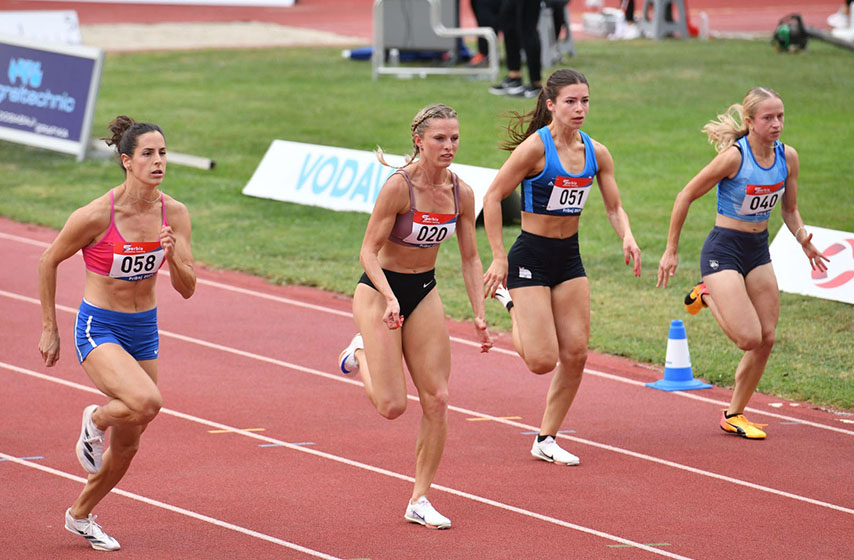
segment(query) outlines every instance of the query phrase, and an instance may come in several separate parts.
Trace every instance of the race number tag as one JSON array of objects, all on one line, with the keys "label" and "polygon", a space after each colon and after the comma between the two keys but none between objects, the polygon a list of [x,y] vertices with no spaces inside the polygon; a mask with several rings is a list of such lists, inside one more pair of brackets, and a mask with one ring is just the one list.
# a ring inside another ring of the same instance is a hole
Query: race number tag
[{"label": "race number tag", "polygon": [[580,214],[587,200],[593,180],[592,178],[565,177],[556,177],[553,186],[546,209],[550,211],[558,211],[569,214]]},{"label": "race number tag", "polygon": [[745,197],[740,210],[738,214],[745,215],[752,215],[770,212],[781,199],[785,190],[785,180],[773,185],[747,185]]},{"label": "race number tag", "polygon": [[115,243],[113,259],[109,277],[130,281],[142,280],[152,276],[158,271],[164,259],[165,253],[159,242],[149,242]]},{"label": "race number tag", "polygon": [[410,244],[419,246],[423,248],[431,247],[439,244],[445,239],[453,234],[455,230],[456,214],[441,214],[415,211],[413,217],[413,222],[412,231],[403,241]]}]

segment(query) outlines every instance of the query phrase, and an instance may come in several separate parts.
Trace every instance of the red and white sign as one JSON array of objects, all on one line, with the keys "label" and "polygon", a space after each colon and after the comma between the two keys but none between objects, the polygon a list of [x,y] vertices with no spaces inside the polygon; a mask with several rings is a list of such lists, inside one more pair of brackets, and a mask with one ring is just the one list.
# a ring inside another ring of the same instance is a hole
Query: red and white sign
[{"label": "red and white sign", "polygon": [[854,304],[854,233],[840,231],[805,225],[805,229],[813,235],[812,242],[816,248],[829,258],[826,272],[812,270],[800,244],[796,241],[784,224],[770,245],[770,252],[779,288],[783,291]]}]

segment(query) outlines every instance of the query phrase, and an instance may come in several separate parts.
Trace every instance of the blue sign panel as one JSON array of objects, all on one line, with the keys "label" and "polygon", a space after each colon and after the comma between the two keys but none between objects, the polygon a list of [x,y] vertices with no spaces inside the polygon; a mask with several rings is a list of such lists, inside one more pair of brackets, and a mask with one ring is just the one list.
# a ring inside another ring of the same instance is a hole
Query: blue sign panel
[{"label": "blue sign panel", "polygon": [[0,39],[0,137],[25,143],[77,154],[82,158],[88,143],[102,60],[101,51],[82,47],[54,47],[46,49],[20,42]]}]

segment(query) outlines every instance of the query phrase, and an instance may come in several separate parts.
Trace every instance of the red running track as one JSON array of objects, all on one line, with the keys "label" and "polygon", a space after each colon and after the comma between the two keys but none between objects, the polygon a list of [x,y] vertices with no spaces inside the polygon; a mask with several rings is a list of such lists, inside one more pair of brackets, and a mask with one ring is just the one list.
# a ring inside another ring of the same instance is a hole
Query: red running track
[{"label": "red running track", "polygon": [[[854,486],[850,481],[854,431],[844,416],[762,395],[753,397],[750,417],[770,424],[766,441],[748,441],[723,433],[715,423],[730,394],[721,388],[685,393],[664,393],[642,385],[660,377],[659,371],[621,359],[592,354],[580,393],[560,436],[563,444],[582,459],[580,467],[563,467],[535,460],[528,454],[550,376],[530,375],[503,336],[491,354],[481,355],[471,340],[471,325],[451,322],[453,360],[449,441],[431,499],[454,523],[449,531],[433,531],[405,522],[402,515],[411,490],[415,436],[420,416],[416,400],[401,418],[390,422],[377,416],[357,381],[336,373],[335,359],[354,331],[349,298],[305,288],[273,286],[256,277],[201,268],[196,296],[183,301],[162,277],[159,284],[161,342],[160,381],[165,407],[144,436],[140,452],[119,488],[96,509],[100,523],[122,543],[121,558],[167,559],[274,558],[466,559],[667,558],[850,559],[854,509]],[[92,552],[86,543],[62,529],[62,515],[81,488],[83,472],[73,452],[81,411],[87,404],[104,402],[75,361],[71,339],[73,315],[82,293],[83,267],[79,254],[61,266],[57,299],[65,349],[57,367],[44,368],[37,350],[40,321],[37,286],[37,260],[56,232],[0,219],[0,318],[0,369],[5,407],[0,442],[0,500],[6,512],[0,548],[7,558],[81,558]]]}]

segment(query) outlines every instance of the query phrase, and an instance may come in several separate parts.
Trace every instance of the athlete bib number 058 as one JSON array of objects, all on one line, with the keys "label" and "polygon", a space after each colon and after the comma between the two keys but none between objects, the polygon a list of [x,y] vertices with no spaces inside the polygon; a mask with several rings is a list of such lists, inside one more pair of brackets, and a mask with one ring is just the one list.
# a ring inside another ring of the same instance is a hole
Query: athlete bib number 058
[{"label": "athlete bib number 058", "polygon": [[110,272],[110,277],[130,281],[146,279],[154,275],[162,264],[165,254],[159,242],[138,242],[134,243],[123,243],[115,245],[113,260]]},{"label": "athlete bib number 058", "polygon": [[752,215],[770,212],[781,199],[785,191],[784,181],[773,185],[747,185],[745,197],[739,212],[742,215]]},{"label": "athlete bib number 058", "polygon": [[589,194],[593,179],[589,178],[565,177],[556,177],[553,186],[546,209],[550,211],[559,211],[569,214],[580,214],[585,204]]}]

